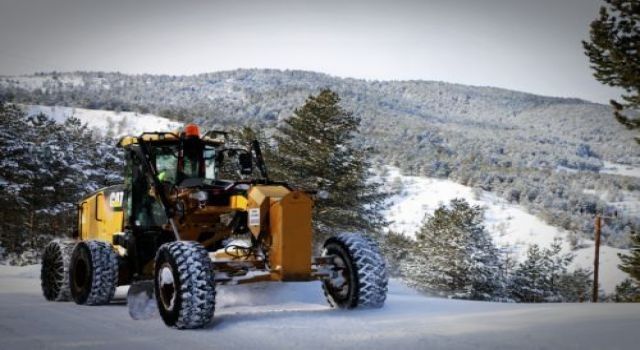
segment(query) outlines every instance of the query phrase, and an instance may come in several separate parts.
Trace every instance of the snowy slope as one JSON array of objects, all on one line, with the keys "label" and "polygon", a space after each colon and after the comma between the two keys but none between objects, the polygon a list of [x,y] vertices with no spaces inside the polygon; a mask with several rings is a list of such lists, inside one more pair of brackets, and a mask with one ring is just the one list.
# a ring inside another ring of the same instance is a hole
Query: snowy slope
[{"label": "snowy slope", "polygon": [[419,294],[396,281],[391,281],[386,307],[379,310],[335,310],[326,305],[318,282],[282,283],[267,283],[221,287],[214,321],[206,329],[194,331],[167,329],[159,318],[143,321],[134,321],[129,316],[120,290],[118,299],[108,306],[79,306],[73,303],[46,302],[41,295],[38,278],[39,265],[24,267],[0,266],[0,344],[3,349],[135,349],[140,350],[185,349],[408,349],[631,349],[637,346],[637,331],[640,327],[640,304],[515,304],[463,301],[432,298]]},{"label": "snowy slope", "polygon": [[634,166],[615,163],[607,161],[604,161],[604,167],[600,171],[600,173],[603,173],[623,176],[636,177],[640,177],[640,167]]},{"label": "snowy slope", "polygon": [[27,114],[32,115],[43,113],[48,116],[57,121],[62,122],[70,117],[75,117],[81,120],[82,123],[86,123],[91,129],[95,130],[101,134],[106,136],[109,132],[114,136],[122,136],[130,134],[135,135],[145,131],[167,131],[179,128],[182,124],[168,119],[150,114],[142,114],[134,112],[118,112],[102,110],[94,110],[70,107],[52,106],[28,105],[24,107]]},{"label": "snowy slope", "polygon": [[[413,237],[420,227],[425,214],[432,214],[440,204],[445,204],[455,198],[463,198],[472,204],[485,208],[485,226],[498,246],[512,251],[515,257],[520,260],[524,259],[529,245],[534,244],[547,248],[556,237],[562,239],[564,253],[570,251],[567,231],[548,224],[539,218],[529,213],[522,206],[512,204],[492,193],[462,185],[446,179],[438,179],[416,176],[403,176],[397,167],[388,167],[385,181],[390,186],[401,189],[400,193],[390,199],[390,205],[383,215],[391,222],[390,230]],[[613,293],[616,284],[623,280],[627,275],[616,267],[620,263],[617,253],[626,251],[604,246],[601,249],[600,271],[602,288],[607,293]],[[593,268],[593,241],[581,241],[582,248],[574,251],[575,257],[572,267]]]}]

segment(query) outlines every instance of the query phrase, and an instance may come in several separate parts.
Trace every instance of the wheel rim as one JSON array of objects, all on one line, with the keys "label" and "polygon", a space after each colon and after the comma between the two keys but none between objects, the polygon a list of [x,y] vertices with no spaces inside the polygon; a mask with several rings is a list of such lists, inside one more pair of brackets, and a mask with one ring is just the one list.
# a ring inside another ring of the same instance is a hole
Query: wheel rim
[{"label": "wheel rim", "polygon": [[[330,290],[330,294],[340,300],[344,300],[347,299],[350,291],[350,274],[348,270],[348,267],[343,257],[339,254],[335,254],[333,259],[334,265],[331,275],[329,279],[327,279],[327,286]],[[325,256],[327,253],[325,250]]]},{"label": "wheel rim", "polygon": [[167,311],[172,311],[175,305],[176,297],[177,295],[175,281],[171,267],[168,263],[164,263],[161,267],[158,272],[158,284],[160,293],[160,299],[163,306]]},{"label": "wheel rim", "polygon": [[77,290],[81,290],[87,285],[88,271],[88,267],[86,263],[83,259],[78,259],[74,269],[74,276],[73,280],[74,286]]}]

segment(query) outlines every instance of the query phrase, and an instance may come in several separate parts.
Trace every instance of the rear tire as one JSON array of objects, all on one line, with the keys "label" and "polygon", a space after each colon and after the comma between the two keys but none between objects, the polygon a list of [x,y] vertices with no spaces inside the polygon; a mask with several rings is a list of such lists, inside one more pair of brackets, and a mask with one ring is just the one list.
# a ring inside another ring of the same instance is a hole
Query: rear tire
[{"label": "rear tire", "polygon": [[71,259],[70,274],[69,273],[71,295],[73,299],[77,304],[84,305],[102,305],[110,302],[115,292],[118,282],[118,256],[110,243],[91,240],[79,242],[74,249]]},{"label": "rear tire", "polygon": [[213,268],[208,253],[203,246],[196,242],[184,241],[177,241],[162,245],[157,252],[155,264],[154,287],[158,309],[163,320],[166,325],[180,329],[190,329],[203,327],[209,323],[213,317],[215,309],[215,298],[216,294]]},{"label": "rear tire", "polygon": [[41,285],[44,297],[50,301],[69,301],[71,298],[69,283],[69,274],[70,256],[75,244],[73,241],[54,240],[47,245],[43,251],[41,273]]},{"label": "rear tire", "polygon": [[370,239],[358,234],[341,234],[327,240],[324,246],[323,256],[334,255],[336,267],[331,277],[323,281],[323,290],[329,304],[334,307],[345,308],[379,308],[383,306],[386,298],[388,279],[385,261],[376,243]]}]

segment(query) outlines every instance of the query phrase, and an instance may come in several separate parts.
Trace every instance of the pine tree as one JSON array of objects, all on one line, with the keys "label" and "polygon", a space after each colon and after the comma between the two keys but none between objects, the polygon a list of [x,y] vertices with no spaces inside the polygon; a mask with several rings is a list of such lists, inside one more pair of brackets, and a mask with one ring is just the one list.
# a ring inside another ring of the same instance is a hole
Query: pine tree
[{"label": "pine tree", "polygon": [[340,98],[336,93],[329,90],[323,90],[316,96],[310,96],[302,107],[295,110],[293,116],[285,120],[279,128],[275,138],[277,146],[278,163],[281,168],[283,180],[298,188],[318,191],[314,210],[314,226],[316,245],[321,244],[327,237],[339,232],[348,231],[364,231],[370,234],[376,234],[385,222],[380,212],[386,195],[378,191],[379,185],[369,181],[370,173],[369,153],[354,143],[354,139],[360,124],[360,119],[352,113],[344,110],[340,105]]},{"label": "pine tree", "polygon": [[379,243],[382,254],[386,257],[387,263],[387,272],[392,276],[398,276],[402,275],[401,268],[402,264],[404,264],[414,246],[414,241],[410,238],[404,235],[393,232],[387,232],[381,239]]},{"label": "pine tree", "polygon": [[619,269],[627,273],[631,277],[616,286],[615,300],[623,302],[628,302],[632,301],[636,302],[640,302],[640,234],[635,229],[631,231],[630,236],[631,245],[629,254],[618,254],[621,262]]},{"label": "pine tree", "polygon": [[[623,102],[611,101],[616,119],[630,129],[640,129],[640,120],[637,116],[633,118],[623,114],[623,110],[638,110],[640,106],[640,61],[638,52],[640,45],[640,0],[605,0],[606,5],[600,8],[599,17],[591,23],[590,32],[590,42],[583,41],[585,52],[589,58],[594,70],[594,75],[597,80],[607,85],[624,89],[626,94],[621,96]],[[640,143],[640,138],[635,139]]]},{"label": "pine tree", "polygon": [[546,288],[544,278],[545,273],[544,262],[544,255],[538,244],[532,244],[527,251],[527,259],[518,265],[510,281],[509,288],[511,296],[514,300],[522,302],[540,302],[544,301]]},{"label": "pine tree", "polygon": [[631,279],[633,279],[636,284],[640,285],[640,234],[637,230],[632,230],[630,234],[631,247],[630,248],[630,254],[618,254],[621,261],[619,268],[623,271],[630,275]]},{"label": "pine tree", "polygon": [[631,279],[627,278],[616,286],[615,291],[614,297],[614,301],[619,302],[640,302],[640,286]]},{"label": "pine tree", "polygon": [[567,302],[584,302],[590,299],[593,282],[592,273],[589,269],[578,268],[572,272],[560,275],[559,284],[559,292],[562,297],[562,301]]},{"label": "pine tree", "polygon": [[550,247],[544,250],[544,262],[546,282],[545,286],[546,290],[545,301],[550,302],[560,302],[564,300],[561,291],[563,281],[569,278],[567,274],[568,266],[573,260],[573,255],[569,254],[562,254],[562,240],[556,237]]},{"label": "pine tree", "polygon": [[[508,290],[512,299],[519,302],[560,302],[572,298],[571,293],[580,294],[579,286],[584,286],[583,278],[587,271],[581,270],[576,274],[568,273],[568,267],[574,257],[570,254],[562,254],[561,240],[556,239],[549,248],[542,249],[535,243],[528,248],[526,260],[520,263],[512,275],[509,284]],[[563,292],[570,293],[566,297]]]},{"label": "pine tree", "polygon": [[[57,123],[43,114],[28,116],[17,106],[10,104],[0,104],[0,152],[3,156],[0,160],[0,205],[3,209],[0,213],[0,243],[7,252],[19,256],[25,252],[39,252],[43,245],[53,236],[65,236],[71,233],[75,224],[75,214],[76,202],[84,195],[108,184],[121,181],[121,171],[122,159],[116,150],[112,140],[106,141],[95,137],[78,119],[70,118],[64,123]],[[31,257],[37,258],[37,253]]]},{"label": "pine tree", "polygon": [[464,199],[454,199],[446,206],[440,206],[431,217],[427,215],[417,236],[417,244],[415,248],[402,266],[403,275],[407,278],[412,285],[431,293],[457,298],[487,300],[499,295],[501,287],[500,268],[501,262],[490,236],[482,224],[483,216],[483,210],[476,206],[470,206]]},{"label": "pine tree", "polygon": [[24,115],[18,107],[10,104],[0,103],[0,152],[1,156],[0,161],[0,207],[4,208],[0,212],[0,244],[9,252],[15,252],[21,250],[22,246],[21,236],[25,227],[23,223],[27,221],[26,212],[28,201],[21,193],[30,186],[27,180],[36,176],[37,167],[24,165],[30,160],[30,147],[29,142],[31,130],[26,128],[24,124]]}]

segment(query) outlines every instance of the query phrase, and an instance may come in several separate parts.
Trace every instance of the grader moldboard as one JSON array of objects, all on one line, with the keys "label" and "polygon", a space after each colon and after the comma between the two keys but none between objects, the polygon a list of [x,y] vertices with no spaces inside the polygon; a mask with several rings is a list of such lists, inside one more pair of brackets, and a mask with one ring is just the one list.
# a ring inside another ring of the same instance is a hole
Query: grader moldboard
[{"label": "grader moldboard", "polygon": [[125,155],[124,184],[104,188],[82,199],[78,205],[78,217],[74,240],[55,240],[44,249],[41,276],[41,283],[45,299],[53,301],[74,300],[77,304],[98,305],[109,303],[117,286],[130,285],[127,297],[131,316],[136,319],[149,318],[158,311],[166,325],[180,329],[199,328],[209,323],[214,313],[217,284],[235,284],[266,281],[305,281],[320,279],[329,304],[338,308],[382,307],[386,298],[387,278],[383,257],[374,241],[357,234],[341,234],[326,240],[321,256],[312,256],[312,194],[292,188],[285,183],[269,180],[259,143],[254,140],[248,148],[233,147],[226,132],[211,131],[202,135],[197,125],[189,124],[176,132],[156,132],[124,137],[118,142]]}]

